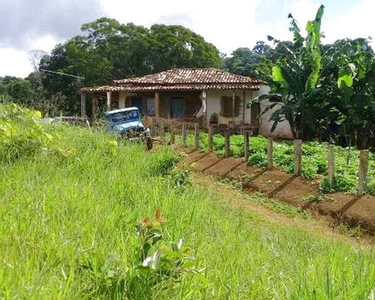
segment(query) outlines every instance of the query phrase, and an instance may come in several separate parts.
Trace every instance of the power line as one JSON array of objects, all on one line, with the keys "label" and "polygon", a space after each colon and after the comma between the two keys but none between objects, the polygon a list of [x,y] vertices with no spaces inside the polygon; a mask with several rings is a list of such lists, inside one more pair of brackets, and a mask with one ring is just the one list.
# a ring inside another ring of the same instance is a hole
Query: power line
[{"label": "power line", "polygon": [[61,72],[54,71],[42,69],[38,69],[41,71],[42,71],[46,72],[60,75],[65,76],[72,77],[84,80],[85,78],[83,77],[74,75]]}]

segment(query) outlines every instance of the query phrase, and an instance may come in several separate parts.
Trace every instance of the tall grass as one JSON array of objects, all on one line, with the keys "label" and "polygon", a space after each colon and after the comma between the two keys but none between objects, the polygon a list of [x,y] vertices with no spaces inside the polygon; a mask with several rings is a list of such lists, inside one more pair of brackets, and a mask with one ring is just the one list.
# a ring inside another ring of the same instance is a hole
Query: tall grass
[{"label": "tall grass", "polygon": [[[172,172],[178,156],[168,147],[148,153],[139,145],[113,144],[109,136],[84,129],[63,127],[55,129],[60,137],[54,146],[64,151],[40,152],[0,166],[0,298],[43,299],[241,299],[366,299],[374,285],[375,273],[374,250],[359,249],[343,241],[329,240],[319,235],[288,227],[274,225],[253,212],[247,212],[233,206],[230,200],[217,202],[227,196],[192,185],[178,186]],[[191,246],[195,270],[202,270],[202,274],[187,273],[177,278],[158,282],[147,281],[135,283],[139,239],[133,228],[146,216],[153,216],[157,207],[161,207],[167,222],[159,226],[167,244],[182,239],[185,245]]]}]

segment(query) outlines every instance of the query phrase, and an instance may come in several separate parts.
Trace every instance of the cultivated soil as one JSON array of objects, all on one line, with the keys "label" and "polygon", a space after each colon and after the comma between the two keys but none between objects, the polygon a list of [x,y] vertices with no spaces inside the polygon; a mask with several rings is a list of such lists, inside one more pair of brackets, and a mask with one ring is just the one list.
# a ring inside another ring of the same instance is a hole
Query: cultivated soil
[{"label": "cultivated soil", "polygon": [[[361,196],[340,192],[328,194],[320,194],[317,181],[305,180],[292,174],[288,174],[277,168],[267,170],[248,165],[243,159],[230,157],[231,158],[219,158],[213,153],[205,153],[189,148],[178,149],[187,154],[187,160],[200,174],[209,175],[200,177],[228,178],[242,185],[244,192],[249,193],[260,192],[276,200],[298,207],[311,210],[314,216],[324,216],[324,219],[330,219],[330,223],[335,224],[340,224],[344,223],[354,227],[360,226],[362,232],[367,234],[370,238],[375,232],[375,197],[368,195]],[[315,198],[318,200],[313,202],[307,200]]]}]

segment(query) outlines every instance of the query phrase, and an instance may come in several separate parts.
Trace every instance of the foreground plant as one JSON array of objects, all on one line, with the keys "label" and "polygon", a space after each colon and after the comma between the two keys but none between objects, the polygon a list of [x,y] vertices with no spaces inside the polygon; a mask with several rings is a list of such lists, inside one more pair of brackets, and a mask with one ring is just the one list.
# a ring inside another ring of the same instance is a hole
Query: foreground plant
[{"label": "foreground plant", "polygon": [[183,245],[183,240],[179,238],[178,242],[166,242],[162,227],[167,221],[162,215],[161,208],[157,207],[155,214],[155,218],[146,217],[136,226],[135,232],[139,238],[139,245],[135,255],[136,259],[129,284],[127,294],[132,298],[139,297],[141,291],[143,296],[149,297],[158,289],[162,289],[168,287],[173,289],[178,285],[182,283],[183,279],[190,274],[194,274],[199,275],[202,280],[206,282],[205,278],[201,275],[204,269],[200,269],[196,268],[196,259],[189,247]]}]

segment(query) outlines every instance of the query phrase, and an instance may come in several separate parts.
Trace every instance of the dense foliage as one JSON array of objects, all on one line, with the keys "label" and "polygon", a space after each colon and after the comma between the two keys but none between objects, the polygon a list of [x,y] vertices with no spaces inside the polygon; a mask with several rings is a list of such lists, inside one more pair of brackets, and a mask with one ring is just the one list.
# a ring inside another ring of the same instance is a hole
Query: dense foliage
[{"label": "dense foliage", "polygon": [[36,153],[52,150],[54,136],[44,129],[40,122],[41,114],[39,111],[32,111],[22,108],[15,104],[0,104],[0,162],[12,162],[20,158],[33,156]]},{"label": "dense foliage", "polygon": [[270,119],[273,123],[273,131],[279,122],[288,121],[294,138],[309,140],[316,138],[333,141],[345,145],[356,145],[360,150],[375,146],[372,142],[375,130],[375,105],[374,92],[375,56],[368,40],[361,38],[353,40],[346,39],[337,41],[331,45],[322,45],[320,40],[321,36],[320,30],[324,9],[321,5],[314,20],[307,23],[306,28],[307,36],[303,37],[299,26],[293,16],[289,15],[291,21],[290,30],[293,34],[293,43],[285,43],[270,37],[268,38],[277,45],[275,49],[279,49],[277,56],[272,56],[273,50],[267,49],[261,62],[257,65],[268,70],[271,92],[254,100],[259,101],[267,99],[272,103],[267,105],[265,112],[274,109]]},{"label": "dense foliage", "polygon": [[203,37],[182,26],[156,24],[148,28],[131,24],[121,24],[113,19],[101,18],[91,23],[82,25],[82,35],[76,36],[62,44],[57,45],[50,56],[45,57],[41,62],[40,68],[55,71],[82,76],[85,80],[78,80],[73,77],[62,77],[55,74],[46,73],[43,78],[43,86],[51,93],[61,93],[71,100],[70,109],[74,112],[77,99],[76,90],[82,85],[88,86],[106,84],[112,80],[158,72],[172,68],[185,67],[221,67],[222,62],[217,48],[203,39]]}]

